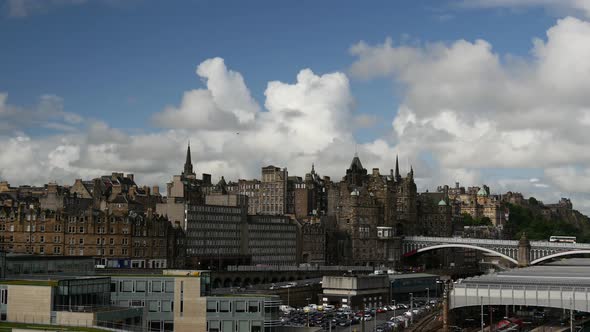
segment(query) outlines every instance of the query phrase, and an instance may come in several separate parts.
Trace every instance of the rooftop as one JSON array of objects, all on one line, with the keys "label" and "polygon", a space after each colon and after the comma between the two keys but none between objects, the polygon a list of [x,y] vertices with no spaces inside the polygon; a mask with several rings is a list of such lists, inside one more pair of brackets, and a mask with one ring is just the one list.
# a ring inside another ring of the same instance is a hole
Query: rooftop
[{"label": "rooftop", "polygon": [[389,275],[391,280],[392,279],[406,279],[423,278],[427,278],[440,277],[439,275],[423,273],[409,273],[407,274],[399,274]]},{"label": "rooftop", "polygon": [[13,328],[33,330],[52,331],[68,332],[69,331],[94,332],[104,332],[105,330],[97,328],[79,327],[64,326],[52,325],[44,325],[24,323],[20,323],[0,322],[0,332],[10,332]]},{"label": "rooftop", "polygon": [[552,287],[569,287],[573,286],[578,287],[590,287],[590,265],[575,265],[576,261],[565,260],[559,265],[555,265],[533,266],[525,268],[516,268],[502,272],[489,274],[465,279],[455,286],[466,285],[491,285],[530,285]]},{"label": "rooftop", "polygon": [[0,280],[0,285],[12,285],[33,286],[57,286],[59,281],[55,280]]}]

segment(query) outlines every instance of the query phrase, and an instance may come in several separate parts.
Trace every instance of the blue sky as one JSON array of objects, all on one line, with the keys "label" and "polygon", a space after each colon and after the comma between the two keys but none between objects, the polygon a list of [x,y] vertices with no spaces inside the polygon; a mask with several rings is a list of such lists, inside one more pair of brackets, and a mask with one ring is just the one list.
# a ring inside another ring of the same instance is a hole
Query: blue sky
[{"label": "blue sky", "polygon": [[590,160],[581,153],[590,121],[590,101],[586,97],[590,82],[590,50],[583,46],[590,43],[590,6],[575,0],[552,2],[541,0],[337,1],[166,1],[144,0],[0,0],[0,178],[15,183],[42,183],[53,179],[68,183],[78,177],[90,177],[113,171],[135,172],[143,182],[163,184],[180,168],[186,141],[193,142],[198,171],[228,178],[255,177],[265,162],[288,167],[291,174],[303,175],[313,161],[320,173],[339,178],[356,148],[367,168],[379,167],[386,173],[399,153],[405,167],[414,164],[422,191],[459,180],[466,185],[490,184],[493,191],[518,190],[550,201],[569,195],[580,208],[590,211],[587,188],[590,184]]},{"label": "blue sky", "polygon": [[[353,59],[348,52],[349,47],[361,40],[371,43],[381,43],[386,37],[417,42],[487,39],[497,52],[528,56],[532,37],[541,36],[555,22],[555,18],[544,14],[541,8],[514,14],[507,13],[505,9],[487,10],[456,9],[453,2],[435,1],[377,1],[368,5],[355,1],[304,1],[291,3],[272,1],[147,1],[133,1],[126,5],[111,5],[93,1],[86,5],[56,6],[18,18],[4,17],[0,22],[0,39],[3,43],[0,59],[0,87],[9,94],[11,103],[31,106],[39,95],[50,93],[64,98],[67,111],[106,121],[114,127],[151,130],[151,124],[145,114],[157,113],[166,105],[176,103],[182,91],[201,85],[193,70],[195,65],[208,58],[219,56],[243,75],[255,98],[262,101],[267,82],[272,80],[291,81],[301,68],[310,68],[317,72],[346,71]],[[384,114],[389,118],[396,109],[396,100],[390,80],[353,80],[351,84],[360,112]],[[362,130],[357,134],[362,142],[374,138],[375,131]]]}]

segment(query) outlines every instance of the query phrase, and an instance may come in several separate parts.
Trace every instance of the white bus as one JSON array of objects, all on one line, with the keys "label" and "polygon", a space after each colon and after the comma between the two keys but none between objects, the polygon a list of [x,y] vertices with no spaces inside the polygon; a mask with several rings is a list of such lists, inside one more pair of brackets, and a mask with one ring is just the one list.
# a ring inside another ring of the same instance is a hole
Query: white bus
[{"label": "white bus", "polygon": [[549,242],[554,242],[572,243],[576,243],[576,237],[574,236],[550,236]]}]

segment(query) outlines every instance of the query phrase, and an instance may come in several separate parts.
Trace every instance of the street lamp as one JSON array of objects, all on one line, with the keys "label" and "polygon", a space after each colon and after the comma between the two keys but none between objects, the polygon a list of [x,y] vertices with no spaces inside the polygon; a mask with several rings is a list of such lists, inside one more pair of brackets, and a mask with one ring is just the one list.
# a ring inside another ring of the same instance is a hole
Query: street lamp
[{"label": "street lamp", "polygon": [[307,302],[307,309],[308,307],[307,314],[307,327],[309,327],[309,318],[310,308],[309,306],[311,298],[307,297],[309,298],[306,298]]},{"label": "street lamp", "polygon": [[429,288],[426,288],[427,294],[427,305],[430,305],[430,301]]},{"label": "street lamp", "polygon": [[483,314],[484,316],[483,307],[483,296],[480,296],[481,312],[481,332],[485,331],[484,330],[484,318]]},{"label": "street lamp", "polygon": [[414,314],[413,307],[413,293],[409,293],[410,297],[411,297],[410,302],[410,312],[411,326],[413,323],[413,318]]}]

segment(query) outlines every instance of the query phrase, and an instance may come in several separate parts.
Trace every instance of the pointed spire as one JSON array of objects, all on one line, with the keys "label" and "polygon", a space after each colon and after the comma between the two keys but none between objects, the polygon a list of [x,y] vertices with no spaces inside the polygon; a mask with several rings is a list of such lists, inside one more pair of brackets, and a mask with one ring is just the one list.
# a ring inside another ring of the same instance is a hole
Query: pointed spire
[{"label": "pointed spire", "polygon": [[311,174],[315,174],[314,162],[313,164],[312,162],[312,165]]},{"label": "pointed spire", "polygon": [[187,148],[186,159],[185,161],[183,175],[187,176],[192,175],[194,175],[192,162],[191,158],[190,141],[189,142]]},{"label": "pointed spire", "polygon": [[396,154],[396,158],[395,173],[395,177],[396,181],[398,181],[402,178],[401,177],[399,170],[399,164],[398,157]]}]

